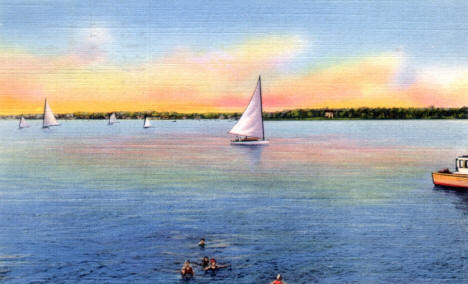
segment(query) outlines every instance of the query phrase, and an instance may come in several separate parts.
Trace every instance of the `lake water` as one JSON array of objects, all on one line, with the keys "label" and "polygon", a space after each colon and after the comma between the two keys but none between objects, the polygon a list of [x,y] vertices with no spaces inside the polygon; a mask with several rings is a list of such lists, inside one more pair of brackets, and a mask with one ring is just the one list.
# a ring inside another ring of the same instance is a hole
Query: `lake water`
[{"label": "lake water", "polygon": [[[227,132],[235,121],[153,121],[154,129],[142,129],[142,121],[128,120],[109,127],[106,121],[63,121],[60,127],[42,130],[40,121],[30,121],[32,128],[17,130],[17,121],[0,121],[0,283],[100,282],[181,283],[179,271],[185,258],[195,261],[206,255],[233,266],[214,275],[202,273],[195,265],[196,278],[190,283],[270,283],[278,272],[290,283],[460,283],[468,280],[468,194],[458,191],[433,188],[430,171],[453,166],[456,155],[468,154],[468,121],[265,121],[266,133],[272,144],[265,147],[230,146]],[[207,247],[201,250],[196,244],[202,236],[207,239]]]}]

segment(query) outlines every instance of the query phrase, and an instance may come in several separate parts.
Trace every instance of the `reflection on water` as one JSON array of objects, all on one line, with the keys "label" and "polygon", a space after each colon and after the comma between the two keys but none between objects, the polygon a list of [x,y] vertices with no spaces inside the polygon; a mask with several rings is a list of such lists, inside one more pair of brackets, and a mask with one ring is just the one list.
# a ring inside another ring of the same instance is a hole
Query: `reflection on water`
[{"label": "reflection on water", "polygon": [[459,189],[436,186],[435,185],[434,190],[435,190],[445,194],[450,198],[451,197],[455,197],[452,202],[454,203],[456,208],[464,212],[464,214],[468,215],[468,190],[464,189]]},{"label": "reflection on water", "polygon": [[263,151],[266,146],[259,145],[257,146],[233,146],[233,151],[238,153],[236,154],[241,157],[240,158],[248,161],[250,171],[253,172],[259,167],[261,160]]},{"label": "reflection on water", "polygon": [[[195,283],[265,283],[281,272],[288,283],[328,283],[463,282],[468,228],[467,199],[464,192],[433,190],[430,171],[452,166],[454,157],[464,152],[468,143],[468,121],[338,121],[264,122],[271,144],[266,147],[231,147],[226,132],[234,123],[229,121],[183,121],[174,122],[153,120],[154,128],[149,131],[142,130],[141,121],[125,121],[109,128],[104,121],[64,121],[60,127],[43,132],[38,121],[31,121],[31,128],[18,132],[16,121],[0,121],[0,275],[0,280],[6,282],[133,282],[180,283],[178,271],[185,259],[198,260],[204,255],[217,258],[220,263],[232,263],[232,270],[223,270],[215,276],[206,275],[196,267]],[[202,251],[196,244],[201,237],[207,238],[207,247]]]}]

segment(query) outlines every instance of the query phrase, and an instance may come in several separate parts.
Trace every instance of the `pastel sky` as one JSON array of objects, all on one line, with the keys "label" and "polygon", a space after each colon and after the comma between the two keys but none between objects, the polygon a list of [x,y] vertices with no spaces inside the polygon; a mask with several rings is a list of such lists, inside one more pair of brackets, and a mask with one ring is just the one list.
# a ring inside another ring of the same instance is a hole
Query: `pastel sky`
[{"label": "pastel sky", "polygon": [[83,1],[13,0],[0,2],[0,114],[40,113],[45,96],[56,113],[80,111],[152,110],[188,112],[223,111],[240,111],[244,109],[254,89],[258,75],[262,76],[265,110],[335,107],[424,107],[428,106],[457,107],[468,105],[468,1],[366,1],[362,0],[344,1],[196,1]]}]

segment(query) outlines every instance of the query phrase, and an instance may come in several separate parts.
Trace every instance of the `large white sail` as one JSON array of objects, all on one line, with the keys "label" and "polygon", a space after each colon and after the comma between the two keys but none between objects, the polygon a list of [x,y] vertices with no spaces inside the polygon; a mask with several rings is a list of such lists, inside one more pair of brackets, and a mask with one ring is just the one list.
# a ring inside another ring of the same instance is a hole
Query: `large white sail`
[{"label": "large white sail", "polygon": [[43,120],[43,128],[46,128],[50,126],[54,126],[59,125],[47,101],[47,99],[45,99],[44,111]]},{"label": "large white sail", "polygon": [[115,114],[116,113],[112,113],[109,118],[109,120],[108,124],[111,125],[118,122]]},{"label": "large white sail", "polygon": [[262,102],[261,81],[260,76],[255,90],[252,96],[249,104],[245,110],[241,117],[237,123],[228,133],[238,135],[258,138],[264,140],[264,133],[262,111]]},{"label": "large white sail", "polygon": [[144,122],[143,128],[144,126],[144,128],[148,128],[152,127],[152,126],[148,117],[145,117]]},{"label": "large white sail", "polygon": [[22,116],[21,116],[19,124],[19,128],[25,128],[29,127],[29,126],[24,117]]}]

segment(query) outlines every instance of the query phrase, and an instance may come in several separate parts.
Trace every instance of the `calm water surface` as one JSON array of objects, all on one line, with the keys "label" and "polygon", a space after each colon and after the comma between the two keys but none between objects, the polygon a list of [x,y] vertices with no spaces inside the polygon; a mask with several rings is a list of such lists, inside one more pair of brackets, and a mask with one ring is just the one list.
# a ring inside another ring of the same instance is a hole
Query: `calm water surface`
[{"label": "calm water surface", "polygon": [[[0,281],[5,283],[100,282],[181,283],[178,272],[185,259],[198,260],[205,255],[216,258],[219,263],[231,263],[233,268],[219,271],[216,275],[205,275],[195,266],[196,278],[190,283],[269,283],[277,273],[282,273],[288,283],[460,283],[468,281],[468,193],[433,188],[430,171],[453,166],[455,156],[468,153],[468,121],[332,121],[266,122],[266,133],[272,143],[266,147],[232,147],[226,134],[235,121],[153,121],[155,128],[144,130],[141,121],[129,121],[110,126],[104,121],[63,121],[60,127],[43,131],[40,121],[30,121],[32,128],[17,130],[17,121],[0,121]],[[207,247],[203,250],[196,245],[201,236],[207,238]]]}]

